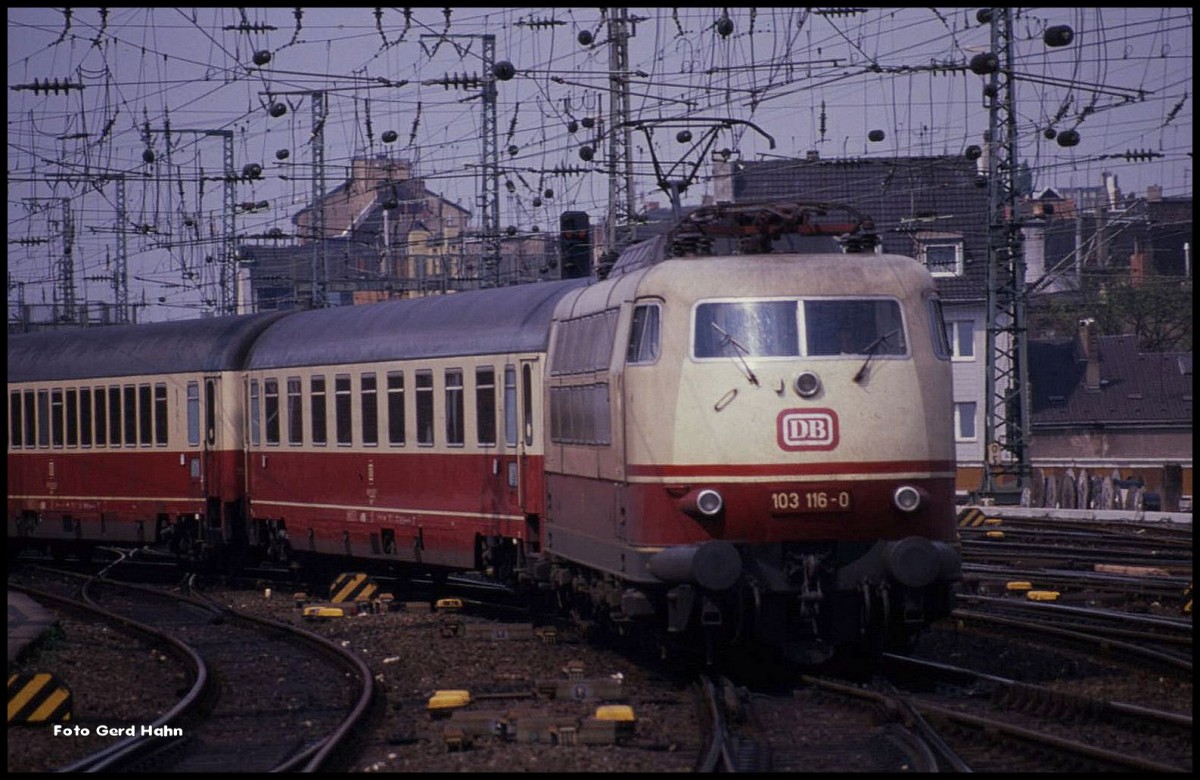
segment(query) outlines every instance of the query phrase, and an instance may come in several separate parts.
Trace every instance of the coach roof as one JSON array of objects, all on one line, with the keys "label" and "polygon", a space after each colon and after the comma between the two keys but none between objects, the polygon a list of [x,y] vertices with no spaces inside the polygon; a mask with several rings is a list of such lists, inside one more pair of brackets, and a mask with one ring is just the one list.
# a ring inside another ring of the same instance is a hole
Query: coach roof
[{"label": "coach roof", "polygon": [[359,363],[372,361],[545,351],[547,345],[550,321],[558,299],[587,282],[586,278],[538,283],[296,313],[272,325],[254,345],[247,368],[254,369]]},{"label": "coach roof", "polygon": [[144,324],[55,330],[9,336],[7,382],[56,381],[191,372],[215,372],[241,369],[252,340],[269,324],[284,315],[281,311],[262,314]]}]

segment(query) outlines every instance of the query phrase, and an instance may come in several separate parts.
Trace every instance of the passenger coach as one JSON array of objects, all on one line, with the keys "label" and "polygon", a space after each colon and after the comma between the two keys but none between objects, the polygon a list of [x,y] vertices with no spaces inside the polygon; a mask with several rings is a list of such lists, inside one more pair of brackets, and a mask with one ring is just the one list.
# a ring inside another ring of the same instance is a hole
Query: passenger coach
[{"label": "passenger coach", "polygon": [[193,557],[246,537],[245,473],[240,395],[243,362],[254,339],[278,314],[11,335],[8,348],[9,431],[8,476],[8,536],[14,547],[56,541],[55,551],[102,542],[169,542],[175,551]]}]

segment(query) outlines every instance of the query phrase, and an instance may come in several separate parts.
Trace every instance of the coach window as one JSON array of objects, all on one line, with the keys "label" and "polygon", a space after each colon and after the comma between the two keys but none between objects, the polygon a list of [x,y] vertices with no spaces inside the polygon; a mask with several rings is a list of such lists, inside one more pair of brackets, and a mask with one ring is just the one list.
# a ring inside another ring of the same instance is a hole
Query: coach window
[{"label": "coach window", "polygon": [[300,377],[288,377],[286,381],[287,399],[287,411],[288,443],[294,445],[303,444],[303,433],[302,400],[301,381]]},{"label": "coach window", "polygon": [[251,444],[255,446],[260,445],[261,439],[261,427],[260,394],[259,381],[253,378],[250,382],[250,428]]},{"label": "coach window", "polygon": [[456,369],[447,369],[445,373],[445,396],[446,438],[448,444],[461,446],[464,442],[464,424],[463,371]]},{"label": "coach window", "polygon": [[137,446],[137,389],[135,385],[125,385],[123,393],[123,420],[124,442],[126,446]]},{"label": "coach window", "polygon": [[495,413],[496,405],[494,368],[490,366],[476,368],[475,392],[477,443],[482,446],[491,446],[496,444],[496,417]]},{"label": "coach window", "polygon": [[139,424],[140,444],[147,447],[152,443],[153,437],[152,425],[153,421],[153,411],[151,385],[147,384],[139,386]]},{"label": "coach window", "polygon": [[660,308],[657,303],[637,305],[634,309],[626,358],[626,362],[631,364],[646,363],[652,363],[657,360],[659,351],[659,338]]},{"label": "coach window", "polygon": [[165,446],[168,442],[168,411],[167,388],[165,383],[157,383],[154,387],[155,444]]},{"label": "coach window", "polygon": [[197,447],[200,443],[200,403],[199,382],[192,381],[187,384],[187,427],[188,445]]},{"label": "coach window", "polygon": [[79,402],[80,424],[79,430],[80,444],[83,448],[92,446],[92,434],[93,430],[92,415],[93,404],[92,399],[92,391],[90,387],[85,387],[79,389]]},{"label": "coach window", "polygon": [[431,371],[424,370],[416,372],[416,416],[418,445],[434,445],[434,415],[433,392],[433,376]]},{"label": "coach window", "polygon": [[360,376],[361,419],[362,441],[365,446],[374,446],[378,444],[378,398],[376,378],[375,373],[365,373]]},{"label": "coach window", "polygon": [[66,390],[66,443],[68,447],[76,447],[78,444],[78,408],[77,391],[73,388]]},{"label": "coach window", "polygon": [[311,396],[311,428],[312,440],[314,444],[323,446],[327,444],[327,418],[326,395],[326,379],[324,375],[313,375],[310,382]]},{"label": "coach window", "polygon": [[403,445],[405,441],[405,412],[404,379],[403,372],[389,372],[387,376],[387,396],[389,444],[394,445]]},{"label": "coach window", "polygon": [[63,390],[56,388],[51,391],[51,419],[52,443],[54,447],[62,447],[64,442],[63,417]]},{"label": "coach window", "polygon": [[34,391],[25,391],[23,398],[24,412],[24,443],[25,447],[33,447],[37,444],[36,435],[36,404]]},{"label": "coach window", "polygon": [[37,393],[37,425],[38,447],[49,447],[50,443],[50,403],[49,392],[45,390],[39,390]]},{"label": "coach window", "polygon": [[280,441],[279,398],[278,380],[274,378],[264,379],[264,397],[266,428],[265,437],[267,445],[278,445]]},{"label": "coach window", "polygon": [[335,376],[335,420],[337,444],[342,445],[352,445],[352,431],[351,414],[352,408],[351,385],[351,378],[349,374]]},{"label": "coach window", "polygon": [[109,444],[116,447],[121,447],[121,388],[115,385],[108,388],[109,422]]},{"label": "coach window", "polygon": [[23,439],[23,429],[21,416],[22,412],[21,392],[17,391],[10,392],[10,446],[15,449],[21,447]]},{"label": "coach window", "polygon": [[94,396],[94,401],[95,405],[94,410],[95,414],[94,419],[95,443],[97,447],[106,445],[108,441],[107,435],[108,431],[108,422],[106,392],[104,386],[95,387]]},{"label": "coach window", "polygon": [[522,366],[523,419],[524,423],[524,442],[526,446],[532,446],[534,434],[533,419],[533,394],[532,371],[531,365],[527,363]]}]

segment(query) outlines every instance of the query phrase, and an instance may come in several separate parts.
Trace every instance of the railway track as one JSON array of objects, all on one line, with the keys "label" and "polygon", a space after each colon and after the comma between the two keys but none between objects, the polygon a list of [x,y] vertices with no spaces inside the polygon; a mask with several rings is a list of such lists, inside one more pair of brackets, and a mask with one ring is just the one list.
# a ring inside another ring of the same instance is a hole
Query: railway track
[{"label": "railway track", "polygon": [[133,728],[128,737],[63,768],[74,771],[226,771],[233,766],[246,771],[315,770],[327,765],[334,753],[366,717],[374,691],[370,670],[356,656],[328,641],[292,626],[240,613],[206,600],[144,587],[93,578],[66,578],[55,572],[60,594],[42,593],[43,597],[62,599],[61,590],[79,589],[85,599],[74,607],[108,614],[190,657],[192,685],[174,708],[158,719],[122,725]]}]

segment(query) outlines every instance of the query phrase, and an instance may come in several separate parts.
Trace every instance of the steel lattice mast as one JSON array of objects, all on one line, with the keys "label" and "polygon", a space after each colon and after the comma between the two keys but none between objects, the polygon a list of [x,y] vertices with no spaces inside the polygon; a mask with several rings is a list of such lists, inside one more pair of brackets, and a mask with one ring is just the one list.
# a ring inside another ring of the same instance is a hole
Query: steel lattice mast
[{"label": "steel lattice mast", "polygon": [[1015,78],[1012,72],[1012,16],[1010,8],[991,8],[991,49],[997,60],[997,67],[991,72],[987,92],[990,98],[988,175],[989,179],[989,222],[988,237],[986,355],[983,480],[980,491],[985,495],[1011,501],[1030,485],[1030,417],[1024,256],[1017,209],[1017,143]]}]

